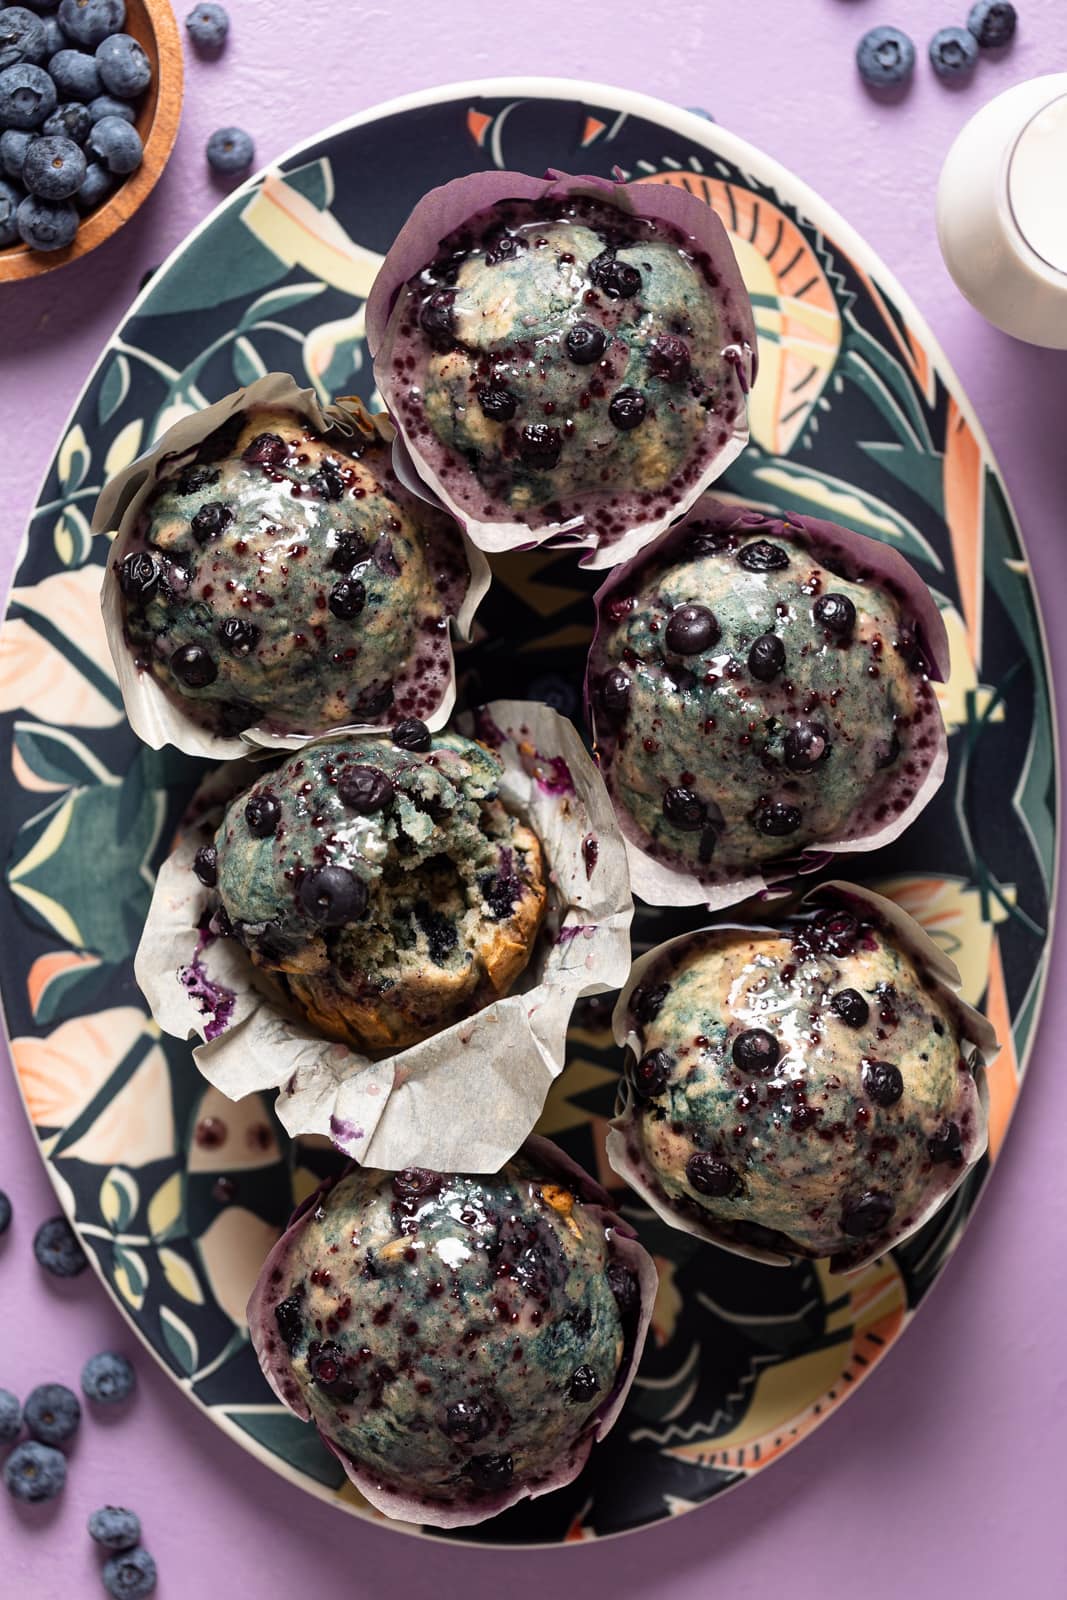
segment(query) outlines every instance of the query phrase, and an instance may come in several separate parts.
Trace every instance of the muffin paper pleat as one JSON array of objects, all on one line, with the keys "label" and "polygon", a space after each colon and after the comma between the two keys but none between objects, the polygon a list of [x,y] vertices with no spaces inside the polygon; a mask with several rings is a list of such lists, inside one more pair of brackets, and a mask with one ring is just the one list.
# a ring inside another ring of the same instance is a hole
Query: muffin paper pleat
[{"label": "muffin paper pleat", "polygon": [[504,766],[500,797],[541,839],[551,891],[544,927],[516,991],[406,1050],[375,1060],[316,1034],[236,942],[202,932],[212,900],[191,869],[196,849],[211,838],[226,803],[252,780],[249,762],[213,772],[198,791],[172,854],[162,865],[135,963],[135,975],[161,1028],[179,1038],[200,1038],[193,1055],[204,1077],[234,1101],[256,1091],[277,1090],[276,1113],[291,1135],[320,1133],[361,1164],[396,1169],[411,1165],[466,1172],[495,1172],[526,1138],[540,1113],[550,1085],[564,1066],[567,1024],[578,997],[618,987],[629,972],[632,907],[625,851],[603,783],[572,724],[546,705],[498,701],[458,720],[458,730],[494,747]]},{"label": "muffin paper pleat", "polygon": [[[281,735],[254,725],[235,738],[212,732],[184,711],[179,701],[170,697],[152,673],[138,667],[125,635],[123,600],[117,574],[127,543],[133,538],[142,511],[160,481],[160,467],[193,453],[208,436],[238,412],[255,408],[279,408],[299,413],[319,433],[336,435],[339,446],[375,435],[388,445],[395,432],[387,417],[369,415],[357,399],[342,399],[323,409],[313,389],[301,389],[288,374],[271,373],[175,423],[143,455],[107,482],[98,500],[92,522],[92,533],[106,533],[113,541],[103,578],[101,601],[105,630],[129,722],[137,736],[154,750],[171,744],[189,755],[216,760],[233,760],[249,754],[250,748],[291,750],[323,737],[325,733]],[[450,619],[455,636],[469,640],[476,612],[490,585],[490,571],[484,556],[460,528],[470,579],[459,611]],[[433,732],[445,726],[455,703],[455,655],[441,702],[425,719]],[[333,732],[382,732],[383,723],[354,723]]]}]

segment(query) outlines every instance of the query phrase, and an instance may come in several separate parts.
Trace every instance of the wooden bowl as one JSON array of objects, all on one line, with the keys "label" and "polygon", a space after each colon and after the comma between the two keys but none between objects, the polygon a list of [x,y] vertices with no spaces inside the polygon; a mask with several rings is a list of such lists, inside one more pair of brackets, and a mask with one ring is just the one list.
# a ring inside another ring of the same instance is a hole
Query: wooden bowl
[{"label": "wooden bowl", "polygon": [[127,0],[125,30],[141,44],[152,64],[153,78],[138,111],[136,126],[144,145],[144,159],[139,169],[120,182],[119,186],[96,209],[82,218],[74,241],[65,249],[41,253],[18,243],[0,251],[0,282],[40,276],[90,252],[114,234],[138,209],[158,182],[174,145],[181,113],[184,68],[182,46],[177,22],[168,0]]}]

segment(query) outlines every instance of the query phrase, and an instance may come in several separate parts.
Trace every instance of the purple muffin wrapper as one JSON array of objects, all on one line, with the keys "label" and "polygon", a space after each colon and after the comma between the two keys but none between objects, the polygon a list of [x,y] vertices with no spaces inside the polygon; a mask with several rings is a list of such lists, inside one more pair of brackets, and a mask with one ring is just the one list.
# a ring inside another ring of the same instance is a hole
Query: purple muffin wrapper
[{"label": "purple muffin wrapper", "polygon": [[[634,1230],[616,1214],[606,1191],[559,1147],[542,1137],[530,1136],[521,1151],[545,1177],[558,1177],[573,1188],[609,1234],[614,1257],[636,1274],[640,1303],[633,1337],[628,1343],[614,1388],[597,1415],[594,1426],[563,1456],[556,1469],[535,1487],[515,1483],[503,1494],[445,1507],[417,1496],[388,1490],[319,1429],[319,1437],[337,1459],[351,1482],[374,1508],[389,1519],[450,1529],[482,1522],[526,1498],[535,1498],[567,1485],[582,1471],[594,1443],[602,1440],[616,1423],[638,1368],[654,1306],[658,1277],[653,1260],[638,1242]],[[283,1392],[289,1372],[288,1353],[277,1339],[273,1358],[267,1346],[267,1335],[274,1327],[273,1307],[278,1295],[277,1283],[284,1280],[290,1247],[310,1212],[334,1186],[333,1180],[325,1182],[296,1209],[285,1231],[265,1261],[247,1307],[249,1334],[264,1374],[277,1398],[304,1421],[312,1420],[294,1382],[289,1385],[296,1398]],[[272,1283],[276,1271],[282,1276]]]},{"label": "purple muffin wrapper", "polygon": [[[741,451],[749,438],[744,398],[757,375],[756,333],[751,307],[726,230],[713,210],[686,190],[672,185],[614,181],[596,176],[572,176],[551,168],[543,179],[508,171],[477,172],[426,193],[400,230],[377,275],[366,305],[366,329],[379,392],[398,427],[393,466],[404,485],[448,510],[483,551],[497,552],[552,543],[586,549],[581,563],[596,570],[628,559],[685,512]],[[441,241],[467,221],[506,201],[551,202],[580,196],[591,197],[640,218],[663,223],[693,239],[696,249],[709,258],[740,336],[723,347],[736,351],[733,367],[740,405],[730,437],[664,514],[643,521],[636,502],[626,533],[601,546],[579,510],[567,520],[533,530],[524,520],[482,519],[455,499],[425,453],[405,433],[400,420],[391,360],[398,319],[393,318],[405,285],[435,258]]]},{"label": "purple muffin wrapper", "polygon": [[495,747],[503,763],[502,799],[541,838],[550,890],[549,908],[529,966],[508,995],[418,1044],[375,1060],[318,1034],[236,941],[201,931],[214,901],[191,869],[196,849],[211,839],[226,804],[255,779],[252,762],[230,764],[207,777],[159,874],[135,963],[135,976],[160,1026],[174,1037],[199,1039],[193,1055],[204,1077],[232,1100],[257,1091],[277,1090],[276,1113],[291,1135],[322,1134],[359,1163],[396,1170],[411,1165],[451,1171],[496,1172],[529,1134],[565,1061],[567,1025],[580,996],[617,988],[630,967],[629,928],[633,913],[625,851],[603,783],[572,724],[546,705],[500,701],[458,720],[459,731]]},{"label": "purple muffin wrapper", "polygon": [[[340,441],[376,435],[387,445],[393,443],[395,430],[386,416],[371,416],[357,398],[343,398],[324,409],[312,388],[301,389],[290,375],[272,372],[216,402],[175,422],[145,453],[107,482],[95,506],[92,533],[111,533],[113,540],[103,577],[101,602],[106,634],[128,719],[138,738],[155,750],[171,744],[189,755],[222,761],[240,759],[256,748],[292,750],[326,735],[322,733],[281,735],[265,727],[252,727],[236,738],[214,733],[185,712],[180,702],[169,696],[151,672],[138,668],[126,639],[123,600],[116,570],[129,543],[135,538],[141,511],[160,481],[159,468],[193,452],[209,435],[239,411],[255,408],[283,408],[301,414],[317,432],[338,434]],[[460,533],[470,576],[463,602],[451,619],[454,634],[465,641],[470,638],[474,617],[490,583],[489,563],[461,529]],[[445,725],[455,703],[455,656],[439,707],[425,720],[433,732]],[[382,732],[383,724],[361,724],[328,732]]]},{"label": "purple muffin wrapper", "polygon": [[[917,1232],[948,1200],[982,1156],[987,1146],[988,1089],[984,1070],[999,1054],[1000,1044],[988,1019],[959,996],[961,980],[958,968],[909,914],[894,902],[865,887],[841,880],[832,880],[816,886],[803,897],[802,904],[817,906],[820,900],[852,902],[891,930],[902,946],[930,976],[940,999],[955,1016],[961,1035],[974,1048],[974,1075],[982,1113],[981,1126],[951,1187],[939,1194],[907,1230],[887,1244],[851,1261],[845,1274],[861,1270]],[[679,1207],[661,1187],[647,1162],[631,1153],[627,1138],[635,1118],[635,1102],[629,1083],[623,1079],[622,1108],[610,1124],[606,1147],[609,1164],[661,1219],[669,1225],[737,1255],[778,1267],[792,1265],[795,1258],[733,1239],[718,1229],[714,1218],[702,1219],[694,1208]],[[629,998],[647,973],[671,951],[680,953],[709,934],[726,932],[777,937],[780,930],[766,924],[723,922],[679,935],[646,952],[635,963],[613,1011],[612,1024],[616,1044],[642,1054],[642,1042],[629,1017]]]},{"label": "purple muffin wrapper", "polygon": [[[866,576],[890,591],[913,626],[932,681],[948,681],[950,648],[944,622],[929,588],[902,555],[887,544],[829,522],[790,512],[778,517],[719,500],[709,493],[678,523],[626,565],[615,568],[595,594],[596,624],[585,677],[585,710],[608,791],[612,793],[611,762],[614,746],[613,729],[597,726],[593,685],[604,667],[604,637],[614,625],[606,617],[606,607],[617,594],[639,583],[645,566],[668,564],[694,524],[707,523],[721,530],[743,529],[754,538],[775,533],[804,543],[821,563],[845,576]],[[629,859],[633,892],[648,904],[673,906],[704,905],[713,913],[770,890],[779,892],[795,878],[820,869],[833,854],[874,851],[896,839],[915,821],[943,783],[948,761],[947,733],[939,714],[936,749],[907,808],[884,823],[857,816],[846,838],[819,841],[793,858],[780,858],[731,880],[702,879],[690,868],[649,855],[645,839],[622,806],[616,808]],[[879,797],[893,794],[888,785]]]}]

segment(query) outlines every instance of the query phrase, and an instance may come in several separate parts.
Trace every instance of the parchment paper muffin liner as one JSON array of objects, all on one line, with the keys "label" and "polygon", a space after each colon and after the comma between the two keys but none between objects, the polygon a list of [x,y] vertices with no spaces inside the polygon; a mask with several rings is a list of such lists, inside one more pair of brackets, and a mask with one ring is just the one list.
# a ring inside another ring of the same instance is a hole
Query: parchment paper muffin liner
[{"label": "parchment paper muffin liner", "polygon": [[[325,733],[283,735],[258,725],[232,737],[209,730],[187,713],[178,699],[170,697],[152,672],[138,667],[125,635],[123,599],[117,573],[123,557],[135,537],[142,509],[167,470],[192,457],[206,438],[237,413],[254,408],[284,408],[305,417],[315,431],[336,439],[339,450],[376,439],[389,447],[396,431],[385,415],[371,416],[357,398],[343,398],[323,409],[313,389],[301,389],[290,375],[272,372],[198,412],[174,423],[145,454],[108,481],[99,497],[92,522],[93,533],[106,532],[114,537],[100,593],[105,629],[128,719],[138,737],[155,750],[172,744],[185,753],[214,760],[232,760],[248,754],[251,748],[294,750]],[[462,640],[469,639],[476,612],[490,585],[490,570],[482,553],[459,528],[470,579],[458,610],[451,618],[452,631]],[[450,671],[443,696],[435,710],[423,719],[434,732],[445,725],[455,704],[455,662],[450,648]],[[332,732],[381,732],[388,722],[352,724]]]},{"label": "parchment paper muffin liner", "polygon": [[[866,1255],[853,1257],[845,1269],[831,1261],[831,1272],[860,1270],[916,1233],[939,1211],[981,1158],[987,1146],[988,1089],[984,1072],[1001,1048],[989,1020],[960,997],[961,978],[958,968],[917,922],[897,904],[867,888],[841,880],[829,880],[806,893],[800,905],[817,908],[820,901],[852,903],[891,931],[929,979],[938,998],[955,1016],[961,1039],[972,1047],[971,1060],[980,1113],[979,1124],[964,1151],[964,1161],[945,1188],[938,1193],[905,1230]],[[662,1189],[631,1133],[635,1120],[635,1097],[627,1077],[620,1080],[618,1108],[607,1137],[606,1150],[609,1164],[666,1224],[743,1257],[777,1266],[789,1266],[797,1259],[741,1240],[718,1228],[716,1219],[678,1203]],[[757,923],[718,922],[668,940],[638,958],[613,1010],[612,1025],[617,1044],[640,1057],[643,1051],[641,1028],[630,1012],[630,998],[647,973],[673,951],[679,956],[710,934],[737,932],[747,937],[780,937],[780,928]]]},{"label": "parchment paper muffin liner", "polygon": [[198,790],[173,851],[161,868],[135,963],[135,975],[161,1028],[179,1038],[199,1038],[194,1057],[204,1077],[234,1101],[256,1090],[276,1089],[276,1113],[291,1135],[321,1133],[359,1163],[396,1170],[411,1165],[472,1173],[497,1171],[522,1143],[538,1118],[551,1083],[564,1067],[566,1028],[577,999],[622,985],[630,966],[629,926],[633,915],[625,852],[605,788],[573,725],[549,707],[536,703],[500,701],[458,719],[457,730],[494,748],[504,765],[501,798],[541,838],[550,893],[545,921],[529,965],[512,993],[421,1043],[377,1060],[316,1034],[236,940],[215,937],[205,928],[214,901],[191,869],[196,849],[212,838],[226,804],[252,780],[249,763],[231,764],[211,774]]},{"label": "parchment paper muffin liner", "polygon": [[[913,629],[929,678],[943,682],[949,677],[949,646],[944,622],[929,588],[902,555],[887,544],[829,522],[791,512],[778,516],[719,501],[709,493],[675,526],[629,562],[614,569],[595,594],[596,622],[585,678],[585,709],[607,790],[611,793],[615,730],[597,715],[594,687],[605,667],[605,636],[614,626],[610,616],[611,603],[641,585],[645,569],[668,564],[697,523],[722,533],[741,532],[745,538],[780,537],[805,544],[819,563],[843,576],[871,579],[893,596]],[[948,758],[947,734],[938,707],[933,706],[929,720],[934,746],[925,756],[913,752],[910,763],[923,766],[917,782],[909,777],[911,792],[903,809],[894,812],[892,781],[877,790],[878,805],[890,811],[887,821],[874,817],[875,808],[854,813],[847,838],[820,840],[792,856],[787,853],[740,877],[716,880],[710,863],[706,876],[650,853],[647,839],[621,804],[616,808],[629,859],[633,893],[650,904],[680,907],[701,904],[714,912],[770,890],[778,893],[795,878],[821,869],[837,853],[875,851],[900,836],[917,818],[944,782]]]},{"label": "parchment paper muffin liner", "polygon": [[[592,568],[608,567],[627,559],[684,513],[741,451],[748,441],[747,396],[757,370],[756,335],[752,310],[726,230],[711,207],[679,186],[615,181],[597,176],[572,176],[551,168],[543,179],[508,171],[476,172],[435,189],[422,198],[398,234],[377,275],[366,306],[367,337],[379,391],[399,430],[394,449],[394,468],[405,486],[448,509],[481,549],[490,552],[527,548],[549,541],[587,549],[582,563]],[[450,452],[442,443],[422,447],[403,426],[398,396],[402,385],[392,359],[401,317],[402,288],[437,256],[440,242],[466,222],[508,200],[549,203],[586,196],[636,218],[662,223],[690,238],[694,255],[706,259],[723,328],[722,356],[729,376],[726,383],[732,414],[729,421],[711,412],[707,426],[725,434],[697,473],[682,473],[650,504],[643,485],[614,485],[616,501],[610,509],[611,530],[596,527],[595,505],[562,507],[558,521],[535,509],[520,517],[502,507],[502,516],[488,516],[472,504],[488,498],[481,488],[466,503],[448,488],[439,469]]]},{"label": "parchment paper muffin liner", "polygon": [[[614,1258],[636,1276],[639,1302],[632,1338],[628,1339],[616,1382],[590,1430],[562,1456],[556,1468],[534,1487],[517,1482],[496,1496],[480,1495],[477,1501],[448,1507],[388,1488],[319,1430],[323,1443],[335,1455],[350,1480],[377,1510],[392,1519],[444,1528],[471,1525],[486,1520],[522,1500],[549,1493],[573,1481],[584,1467],[594,1443],[601,1441],[616,1423],[637,1371],[652,1315],[658,1282],[655,1265],[629,1225],[617,1215],[607,1192],[560,1148],[544,1138],[531,1136],[523,1144],[522,1153],[540,1173],[557,1178],[574,1191],[608,1232]],[[288,1351],[275,1334],[274,1305],[278,1297],[277,1284],[285,1280],[289,1252],[305,1221],[339,1179],[327,1181],[296,1209],[286,1230],[265,1261],[247,1307],[248,1330],[266,1379],[279,1400],[306,1422],[312,1417],[292,1377]]]}]

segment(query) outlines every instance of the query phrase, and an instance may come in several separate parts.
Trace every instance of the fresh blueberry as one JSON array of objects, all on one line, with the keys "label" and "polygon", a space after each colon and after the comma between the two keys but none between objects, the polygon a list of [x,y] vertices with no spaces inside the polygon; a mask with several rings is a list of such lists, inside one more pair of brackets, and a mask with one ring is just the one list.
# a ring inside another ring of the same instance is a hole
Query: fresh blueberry
[{"label": "fresh blueberry", "polygon": [[22,130],[38,128],[55,110],[58,99],[55,86],[50,76],[41,67],[27,63],[20,63],[0,70],[0,123],[6,127]]},{"label": "fresh blueberry", "polygon": [[65,1217],[57,1216],[41,1224],[34,1237],[33,1248],[36,1259],[43,1268],[54,1276],[65,1278],[77,1276],[88,1267],[88,1260],[77,1238]]},{"label": "fresh blueberry", "polygon": [[62,1491],[66,1478],[67,1465],[65,1456],[55,1448],[31,1440],[18,1445],[5,1463],[3,1475],[6,1487],[13,1498],[21,1502],[36,1503],[53,1499]]},{"label": "fresh blueberry", "polygon": [[126,10],[124,0],[60,0],[58,16],[65,33],[77,44],[87,49],[94,49],[108,36],[122,30],[126,20]]},{"label": "fresh blueberry", "polygon": [[85,143],[93,124],[92,119],[87,106],[77,101],[70,101],[59,106],[44,123],[41,131],[43,136],[61,136],[71,140],[80,146]]},{"label": "fresh blueberry", "polygon": [[307,870],[301,879],[298,895],[300,907],[310,919],[324,927],[338,927],[359,919],[367,908],[368,892],[364,880],[342,866],[328,865]]},{"label": "fresh blueberry", "polygon": [[94,56],[83,51],[67,48],[59,51],[48,61],[48,71],[54,82],[58,94],[69,100],[84,102],[91,101],[103,92],[98,64]]},{"label": "fresh blueberry", "polygon": [[0,249],[18,241],[20,236],[17,220],[17,212],[23,198],[23,191],[5,179],[0,179]]},{"label": "fresh blueberry", "polygon": [[54,201],[66,200],[76,193],[84,179],[87,165],[83,152],[73,140],[59,136],[35,138],[27,153],[23,169],[22,180],[29,193],[43,200]]},{"label": "fresh blueberry", "polygon": [[24,1420],[31,1437],[44,1444],[57,1446],[72,1438],[80,1425],[81,1409],[76,1395],[63,1384],[52,1383],[37,1386],[27,1398],[24,1408]]},{"label": "fresh blueberry", "polygon": [[403,749],[418,753],[425,753],[431,749],[432,737],[426,724],[419,719],[413,717],[403,718],[394,726],[391,736],[393,743]]},{"label": "fresh blueberry", "polygon": [[86,149],[89,157],[105,167],[112,174],[125,175],[136,170],[141,164],[143,157],[143,144],[136,129],[118,116],[108,115],[95,122],[88,139]]},{"label": "fresh blueberry", "polygon": [[968,14],[967,27],[982,49],[1000,48],[1010,43],[1016,31],[1017,15],[1015,7],[1006,0],[977,0]]},{"label": "fresh blueberry", "polygon": [[116,1554],[105,1562],[101,1574],[104,1587],[113,1600],[141,1600],[155,1591],[157,1580],[157,1568],[153,1558],[142,1546]]},{"label": "fresh blueberry", "polygon": [[229,32],[229,16],[223,5],[207,1],[194,7],[185,20],[185,27],[197,49],[213,52],[221,49]]},{"label": "fresh blueberry", "polygon": [[231,126],[220,129],[213,133],[207,142],[206,151],[209,166],[217,173],[228,176],[245,171],[252,165],[255,153],[254,143],[250,135],[240,128]]},{"label": "fresh blueberry", "polygon": [[12,1218],[12,1206],[7,1193],[0,1189],[0,1238],[8,1231]]},{"label": "fresh blueberry", "polygon": [[91,1537],[96,1543],[111,1551],[124,1551],[133,1548],[140,1542],[141,1526],[137,1514],[125,1508],[106,1506],[93,1512],[88,1519],[88,1530]]},{"label": "fresh blueberry", "polygon": [[96,123],[107,117],[116,117],[132,125],[136,120],[136,111],[129,103],[108,95],[100,94],[90,102],[88,107],[92,122]]},{"label": "fresh blueberry", "polygon": [[136,1373],[132,1365],[126,1357],[112,1352],[102,1352],[88,1359],[82,1370],[81,1377],[82,1389],[87,1398],[97,1403],[106,1405],[119,1404],[128,1398],[136,1386]]},{"label": "fresh blueberry", "polygon": [[10,1444],[17,1438],[21,1428],[22,1416],[21,1408],[17,1396],[7,1389],[0,1389],[0,1445]]},{"label": "fresh blueberry", "polygon": [[107,170],[96,162],[88,164],[83,182],[74,198],[74,202],[81,211],[86,213],[96,208],[111,192],[114,186],[112,177]]},{"label": "fresh blueberry", "polygon": [[24,159],[30,144],[37,135],[33,132],[7,128],[0,135],[0,168],[11,179],[20,180]]},{"label": "fresh blueberry", "polygon": [[878,26],[866,33],[857,45],[856,60],[861,78],[872,87],[883,89],[897,87],[907,82],[913,73],[915,62],[915,48],[909,37],[900,29],[890,26]]},{"label": "fresh blueberry", "polygon": [[939,29],[930,40],[929,57],[935,74],[945,82],[958,82],[970,76],[979,58],[979,47],[976,37],[966,28],[952,26]]},{"label": "fresh blueberry", "polygon": [[[57,16],[45,16],[42,20],[45,31],[45,61],[50,62],[53,56],[68,46]],[[39,5],[35,8],[40,9]]]},{"label": "fresh blueberry", "polygon": [[135,100],[149,85],[152,78],[152,66],[142,46],[129,34],[117,33],[106,38],[98,45],[95,56],[104,90],[122,100]]},{"label": "fresh blueberry", "polygon": [[47,43],[44,25],[41,18],[23,6],[8,5],[0,14],[0,67],[7,67],[22,63],[39,65],[46,60]]}]

